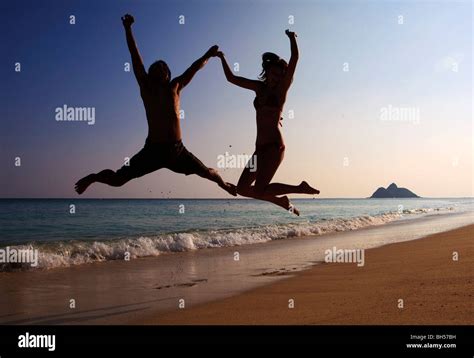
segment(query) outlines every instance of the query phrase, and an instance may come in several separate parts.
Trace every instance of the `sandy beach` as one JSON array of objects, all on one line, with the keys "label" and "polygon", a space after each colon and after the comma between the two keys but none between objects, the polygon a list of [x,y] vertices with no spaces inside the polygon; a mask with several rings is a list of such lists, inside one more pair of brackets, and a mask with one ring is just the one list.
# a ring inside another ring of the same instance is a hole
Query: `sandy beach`
[{"label": "sandy beach", "polygon": [[[357,230],[271,241],[266,243],[188,251],[130,260],[117,260],[65,267],[0,273],[0,285],[6,294],[0,296],[0,324],[7,324],[234,324],[371,324],[469,323],[473,321],[472,297],[473,247],[472,213],[434,215],[373,226]],[[324,251],[334,247],[349,249],[364,249],[364,266],[360,267],[355,263],[324,264]],[[459,252],[459,261],[452,261],[453,250]],[[398,309],[398,299],[403,299],[404,309]],[[287,308],[292,299],[295,308]],[[235,253],[239,252],[239,261],[235,260]],[[185,309],[180,308],[182,299]]]},{"label": "sandy beach", "polygon": [[[460,228],[428,236],[422,239],[388,245],[365,251],[365,266],[358,268],[355,264],[341,263],[321,264],[283,280],[228,298],[190,308],[155,314],[145,319],[135,320],[129,323],[140,324],[284,324],[374,324],[378,325],[405,324],[472,324],[474,317],[473,295],[474,291],[474,224]],[[458,253],[458,261],[453,260],[454,251]],[[294,301],[294,308],[289,308],[290,299]]]}]

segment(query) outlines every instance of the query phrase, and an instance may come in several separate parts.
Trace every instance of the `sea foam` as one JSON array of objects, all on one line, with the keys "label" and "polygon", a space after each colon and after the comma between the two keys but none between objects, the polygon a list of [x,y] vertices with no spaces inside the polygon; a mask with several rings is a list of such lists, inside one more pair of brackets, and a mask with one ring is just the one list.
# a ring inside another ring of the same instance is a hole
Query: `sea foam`
[{"label": "sea foam", "polygon": [[[427,213],[436,209],[417,209],[382,214],[374,216],[363,216],[348,218],[321,219],[321,221],[290,224],[271,225],[238,229],[197,231],[192,232],[163,234],[155,236],[144,236],[132,238],[98,241],[65,241],[49,243],[35,243],[27,245],[11,246],[18,249],[38,249],[39,253],[37,268],[48,269],[58,267],[64,267],[102,261],[130,259],[152,256],[157,256],[161,254],[188,251],[203,249],[245,245],[298,237],[321,235],[329,233],[349,231],[388,223],[407,215]],[[0,264],[0,271],[8,271],[18,269],[33,269],[29,264]]]}]

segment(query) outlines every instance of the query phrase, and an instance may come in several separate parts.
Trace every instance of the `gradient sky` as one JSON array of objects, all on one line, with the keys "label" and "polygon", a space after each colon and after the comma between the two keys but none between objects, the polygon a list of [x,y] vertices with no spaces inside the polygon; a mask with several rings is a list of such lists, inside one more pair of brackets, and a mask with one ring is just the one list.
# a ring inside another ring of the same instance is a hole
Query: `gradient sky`
[{"label": "gradient sky", "polygon": [[[143,146],[147,131],[145,113],[133,74],[124,71],[124,63],[130,61],[120,17],[127,11],[135,16],[134,33],[146,67],[160,57],[169,63],[173,75],[179,75],[212,44],[219,44],[231,63],[239,62],[241,76],[256,78],[261,70],[261,53],[272,50],[288,60],[290,53],[289,42],[283,31],[288,28],[298,33],[300,59],[284,110],[283,132],[287,148],[284,161],[273,180],[297,185],[304,178],[322,191],[321,197],[367,197],[377,188],[394,182],[424,197],[473,196],[472,47],[472,2],[463,2],[269,1],[79,1],[19,1],[1,2],[2,38],[0,117],[1,175],[0,197],[75,197],[74,183],[84,175],[107,168],[118,169],[123,163],[123,158],[135,154]],[[218,154],[252,154],[256,133],[253,93],[226,83],[218,59],[212,59],[183,92],[181,105],[187,114],[182,124],[184,145],[208,166],[216,167]],[[196,176],[185,176],[162,170],[130,182],[118,189],[99,184],[93,185],[83,197],[138,197],[149,198],[172,197],[228,197],[217,186]],[[96,124],[91,126],[84,123],[55,121],[55,108],[66,104],[72,106],[92,106],[96,108]],[[379,111],[388,105],[420,108],[419,123],[381,120]],[[220,170],[225,180],[236,182],[242,169]],[[69,25],[69,15],[76,15],[76,25]],[[22,72],[14,72],[15,62],[21,62]],[[178,15],[185,15],[185,26],[178,23]],[[21,157],[21,167],[14,167],[14,158]],[[288,25],[288,15],[294,15],[295,25]],[[288,119],[288,110],[293,110],[296,118]],[[344,62],[349,63],[349,72],[342,71]],[[405,23],[398,24],[400,14]]]}]

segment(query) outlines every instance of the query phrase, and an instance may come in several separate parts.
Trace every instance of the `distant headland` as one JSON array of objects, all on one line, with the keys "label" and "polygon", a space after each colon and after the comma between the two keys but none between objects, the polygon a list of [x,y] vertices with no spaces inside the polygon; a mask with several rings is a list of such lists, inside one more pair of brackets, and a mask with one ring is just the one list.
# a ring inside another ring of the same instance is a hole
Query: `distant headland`
[{"label": "distant headland", "polygon": [[405,188],[399,188],[395,183],[391,183],[387,188],[380,187],[374,192],[370,198],[418,198],[420,197],[411,191]]}]

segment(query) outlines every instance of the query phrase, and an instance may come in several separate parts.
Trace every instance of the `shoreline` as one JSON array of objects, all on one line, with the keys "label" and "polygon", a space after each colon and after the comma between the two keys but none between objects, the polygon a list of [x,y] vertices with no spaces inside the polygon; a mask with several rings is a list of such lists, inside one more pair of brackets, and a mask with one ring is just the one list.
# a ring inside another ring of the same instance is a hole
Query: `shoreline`
[{"label": "shoreline", "polygon": [[[379,325],[402,324],[471,324],[474,320],[474,310],[471,303],[474,290],[474,281],[472,274],[474,267],[474,223],[460,228],[427,236],[421,239],[385,245],[367,250],[365,266],[357,268],[356,264],[338,263],[316,265],[309,269],[298,272],[290,277],[223,299],[194,306],[188,309],[177,309],[171,312],[157,313],[147,318],[131,320],[129,324],[183,324],[198,325],[287,324],[374,324]],[[459,254],[458,261],[452,260],[455,250]],[[294,308],[290,307],[292,301]]]},{"label": "shoreline", "polygon": [[[178,299],[186,299],[186,311],[208,303],[239,296],[260,287],[267,287],[293,276],[297,277],[307,271],[324,266],[324,250],[334,246],[348,248],[364,248],[369,254],[374,247],[384,248],[394,242],[414,242],[431,233],[443,232],[472,223],[471,216],[459,215],[436,215],[413,220],[399,221],[352,231],[338,232],[317,236],[296,237],[285,240],[278,240],[257,244],[191,251],[127,261],[119,260],[45,270],[0,273],[0,283],[7,294],[0,297],[0,324],[148,324],[152,318],[176,311]],[[72,310],[69,305],[71,298],[77,302]],[[235,262],[234,257],[236,250],[240,255],[240,260]]]},{"label": "shoreline", "polygon": [[[333,235],[369,230],[394,225],[420,221],[462,217],[470,214],[470,212],[457,212],[450,209],[443,211],[435,209],[430,210],[421,208],[411,212],[398,213],[390,212],[375,215],[335,218],[311,222],[295,222],[271,224],[267,224],[257,227],[249,227],[209,230],[194,230],[178,232],[163,233],[156,236],[148,235],[132,238],[126,237],[118,239],[108,238],[98,238],[94,240],[87,240],[73,239],[69,241],[57,240],[19,243],[9,242],[0,249],[8,248],[18,250],[30,249],[39,250],[38,262],[36,267],[22,268],[8,267],[9,263],[0,264],[0,273],[63,268],[101,263],[113,262],[124,256],[124,246],[128,246],[132,260],[154,257],[159,257],[170,254],[182,254],[183,252],[200,251],[207,249],[241,248],[249,245],[264,244],[290,239],[319,238],[324,239]],[[152,240],[152,245],[145,241],[141,239]],[[75,256],[68,255],[69,252],[74,252]],[[364,247],[364,241],[359,243]],[[416,236],[421,237],[425,235],[421,234]],[[378,246],[386,244],[382,242]],[[66,255],[61,254],[65,250]],[[412,235],[412,239],[417,238]]]}]

